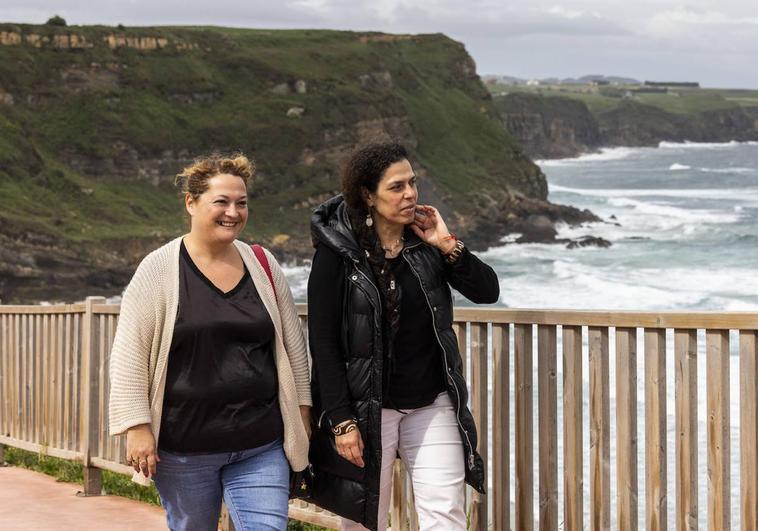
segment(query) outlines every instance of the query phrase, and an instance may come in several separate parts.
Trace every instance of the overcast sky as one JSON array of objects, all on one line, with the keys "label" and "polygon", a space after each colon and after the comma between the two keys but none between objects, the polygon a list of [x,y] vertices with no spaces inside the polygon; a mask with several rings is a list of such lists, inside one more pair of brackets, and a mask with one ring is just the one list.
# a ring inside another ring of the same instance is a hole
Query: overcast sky
[{"label": "overcast sky", "polygon": [[0,21],[42,23],[53,14],[60,14],[71,24],[165,25],[169,24],[214,25],[260,28],[321,28],[382,31],[393,33],[421,33],[442,32],[463,43],[476,61],[479,74],[507,74],[525,78],[576,77],[588,74],[618,75],[653,80],[700,81],[704,86],[717,87],[758,88],[758,0],[563,0],[534,0],[530,2],[505,0],[282,0],[275,2],[252,0],[0,0]]}]

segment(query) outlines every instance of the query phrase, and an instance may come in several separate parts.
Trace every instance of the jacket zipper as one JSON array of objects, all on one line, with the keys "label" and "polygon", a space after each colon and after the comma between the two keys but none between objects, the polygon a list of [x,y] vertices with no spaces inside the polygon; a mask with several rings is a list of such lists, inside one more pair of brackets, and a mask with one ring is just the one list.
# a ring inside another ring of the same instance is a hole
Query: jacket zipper
[{"label": "jacket zipper", "polygon": [[447,360],[447,356],[446,351],[438,335],[436,324],[436,318],[434,309],[423,286],[420,276],[408,259],[406,251],[420,245],[418,242],[417,244],[411,247],[407,247],[403,252],[403,257],[416,277],[431,313],[433,323],[433,327],[436,339],[443,352],[443,359],[448,380],[455,391],[456,395],[457,405],[455,414],[458,425],[461,431],[464,435],[468,446],[470,450],[468,461],[469,468],[472,469],[474,465],[474,450],[468,435],[466,431],[461,424],[458,412],[460,410],[461,402],[459,391],[453,380]]},{"label": "jacket zipper", "polygon": [[[365,273],[360,270],[356,265],[360,262],[353,258],[354,266],[354,270],[363,276],[366,280],[375,290],[378,298],[377,300],[382,301],[381,295],[377,287]],[[381,319],[382,308],[380,303],[379,310],[379,315]],[[375,305],[369,300],[373,307]]]}]

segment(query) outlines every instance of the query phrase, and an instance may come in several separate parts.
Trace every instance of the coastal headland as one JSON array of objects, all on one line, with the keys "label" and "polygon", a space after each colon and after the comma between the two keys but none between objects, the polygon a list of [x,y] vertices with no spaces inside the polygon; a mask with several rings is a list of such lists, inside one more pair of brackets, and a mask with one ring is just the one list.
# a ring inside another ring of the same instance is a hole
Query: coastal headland
[{"label": "coastal headland", "polygon": [[666,83],[599,85],[588,82],[586,84],[488,85],[506,129],[523,147],[528,156],[538,159],[546,159],[572,157],[604,147],[635,147],[656,146],[661,142],[721,142],[758,140],[758,90],[700,88],[697,83]]},{"label": "coastal headland", "polygon": [[339,190],[339,165],[356,145],[395,138],[409,147],[420,182],[422,201],[437,205],[466,243],[475,250],[499,243],[504,235],[517,231],[524,240],[555,241],[554,222],[581,223],[598,219],[590,212],[548,203],[546,177],[503,127],[500,113],[463,45],[441,34],[416,35],[296,30],[253,30],[212,27],[125,27],[0,24],[0,298],[4,303],[46,300],[75,300],[89,294],[118,295],[141,258],[152,249],[186,230],[183,208],[172,184],[174,174],[199,154],[240,150],[256,158],[258,170],[251,190],[250,219],[244,238],[268,244],[281,260],[292,261],[310,258],[309,220],[311,209]]}]

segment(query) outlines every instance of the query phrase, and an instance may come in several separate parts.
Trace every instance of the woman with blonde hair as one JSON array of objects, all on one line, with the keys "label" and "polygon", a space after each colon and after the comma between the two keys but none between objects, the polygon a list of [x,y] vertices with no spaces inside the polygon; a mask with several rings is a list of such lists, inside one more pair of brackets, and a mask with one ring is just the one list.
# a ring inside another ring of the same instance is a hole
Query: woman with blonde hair
[{"label": "woman with blonde hair", "polygon": [[247,185],[254,172],[254,164],[245,157],[213,155],[198,160],[177,176],[191,222],[190,232],[153,251],[139,265],[123,296],[120,318],[110,358],[110,434],[127,434],[126,456],[140,481],[154,480],[172,530],[216,530],[223,498],[237,529],[286,529],[290,467],[297,472],[307,467],[311,401],[308,362],[302,331],[289,287],[275,258],[268,252],[237,240],[248,219]]}]

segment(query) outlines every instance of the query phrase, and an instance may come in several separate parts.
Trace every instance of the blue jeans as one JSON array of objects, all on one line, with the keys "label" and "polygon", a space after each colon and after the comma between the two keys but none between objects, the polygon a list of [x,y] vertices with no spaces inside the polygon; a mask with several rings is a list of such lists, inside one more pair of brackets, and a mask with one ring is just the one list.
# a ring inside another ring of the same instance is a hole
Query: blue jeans
[{"label": "blue jeans", "polygon": [[154,481],[167,515],[168,526],[173,531],[186,530],[215,531],[218,525],[222,496],[237,531],[270,529],[275,530],[286,530],[288,521],[289,465],[284,453],[281,439],[266,445],[242,451],[207,454],[175,454],[159,450],[159,461]]}]

